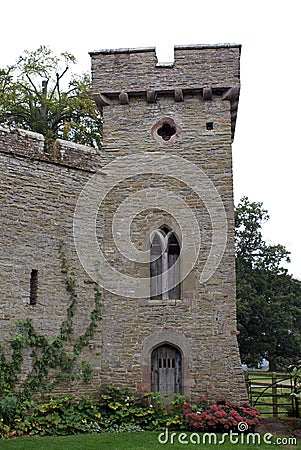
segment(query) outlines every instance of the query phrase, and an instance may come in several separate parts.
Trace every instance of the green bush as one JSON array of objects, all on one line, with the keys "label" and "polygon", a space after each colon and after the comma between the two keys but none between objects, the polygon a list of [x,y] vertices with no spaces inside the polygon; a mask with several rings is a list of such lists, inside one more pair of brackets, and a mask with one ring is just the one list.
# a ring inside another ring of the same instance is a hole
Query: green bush
[{"label": "green bush", "polygon": [[16,397],[11,395],[6,395],[8,396],[3,397],[1,401],[0,402],[0,413],[1,421],[6,425],[10,425],[13,423],[16,413],[17,413],[18,401]]},{"label": "green bush", "polygon": [[88,398],[76,399],[71,396],[64,396],[53,398],[49,398],[46,402],[39,404],[27,401],[17,408],[17,401],[12,397],[5,397],[0,403],[2,418],[0,425],[0,433],[1,437],[28,435],[68,435],[82,433],[89,433],[163,430],[167,428],[173,430],[189,430],[193,429],[219,431],[237,428],[237,421],[245,421],[250,427],[258,423],[258,411],[245,404],[241,406],[218,402],[211,405],[203,399],[196,405],[190,405],[182,395],[175,395],[173,401],[167,405],[165,397],[158,394],[149,393],[143,394],[135,393],[126,389],[119,389],[108,387],[102,390],[95,400]]},{"label": "green bush", "polygon": [[168,417],[168,411],[164,408],[161,407],[161,399],[157,396],[154,398],[150,393],[144,394],[133,393],[127,389],[119,389],[108,387],[100,391],[99,407],[102,414],[106,429],[114,427],[127,426],[137,426],[145,430],[163,429],[166,425]]},{"label": "green bush", "polygon": [[26,434],[31,435],[67,435],[81,433],[86,431],[85,425],[88,423],[96,423],[101,419],[101,415],[97,409],[94,402],[90,399],[84,398],[80,400],[75,400],[75,398],[70,396],[51,398],[44,404],[36,405],[32,408],[27,410],[25,414],[15,419],[15,426],[18,435]]}]

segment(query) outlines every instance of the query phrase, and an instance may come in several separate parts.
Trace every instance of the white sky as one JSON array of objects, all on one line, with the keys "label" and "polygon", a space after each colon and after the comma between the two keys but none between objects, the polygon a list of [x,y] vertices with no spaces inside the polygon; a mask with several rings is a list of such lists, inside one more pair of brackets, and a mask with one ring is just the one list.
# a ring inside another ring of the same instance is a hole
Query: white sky
[{"label": "white sky", "polygon": [[242,44],[241,69],[241,91],[235,140],[233,146],[235,203],[245,194],[253,201],[262,201],[271,218],[263,231],[268,242],[284,244],[291,253],[292,262],[288,266],[290,273],[301,280],[301,234],[299,230],[300,206],[299,195],[301,174],[300,137],[301,78],[300,49],[300,16],[297,0],[209,0],[162,1],[110,0],[106,2],[92,0],[78,1],[65,0],[46,2],[35,0],[2,1],[1,7],[0,50],[0,68],[14,62],[25,49],[34,50],[42,44],[47,45],[56,52],[68,51],[76,56],[79,64],[74,69],[75,74],[90,70],[89,51],[105,48],[156,46],[160,61],[171,58],[173,45],[231,43]]}]

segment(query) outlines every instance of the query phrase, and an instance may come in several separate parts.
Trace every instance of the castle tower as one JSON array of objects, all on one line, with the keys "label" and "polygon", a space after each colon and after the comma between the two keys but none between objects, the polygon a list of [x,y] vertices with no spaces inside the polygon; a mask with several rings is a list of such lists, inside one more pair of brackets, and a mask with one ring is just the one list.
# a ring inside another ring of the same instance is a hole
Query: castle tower
[{"label": "castle tower", "polygon": [[91,51],[93,90],[93,96],[104,116],[103,149],[110,163],[102,169],[106,195],[99,211],[99,239],[103,245],[103,252],[110,268],[99,275],[104,288],[103,299],[101,374],[102,383],[128,386],[144,391],[179,392],[194,399],[205,396],[212,400],[222,395],[232,401],[246,399],[246,394],[237,343],[235,279],[233,187],[231,146],[234,136],[240,82],[239,78],[240,45],[175,46],[173,63],[158,64],[154,48]]}]

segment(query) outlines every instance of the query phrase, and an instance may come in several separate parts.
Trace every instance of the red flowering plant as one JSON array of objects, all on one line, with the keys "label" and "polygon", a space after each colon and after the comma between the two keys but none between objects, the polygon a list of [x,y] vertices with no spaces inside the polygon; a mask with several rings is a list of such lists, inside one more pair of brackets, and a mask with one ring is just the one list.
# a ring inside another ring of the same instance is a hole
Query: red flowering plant
[{"label": "red flowering plant", "polygon": [[215,403],[210,405],[208,401],[204,409],[204,403],[206,399],[202,399],[196,408],[187,408],[185,412],[186,423],[189,429],[204,431],[208,431],[225,432],[230,430],[235,431],[247,431],[251,432],[255,430],[256,426],[260,425],[260,412],[255,408],[251,407],[248,403],[236,404],[231,404],[226,402],[225,399],[218,399]]}]

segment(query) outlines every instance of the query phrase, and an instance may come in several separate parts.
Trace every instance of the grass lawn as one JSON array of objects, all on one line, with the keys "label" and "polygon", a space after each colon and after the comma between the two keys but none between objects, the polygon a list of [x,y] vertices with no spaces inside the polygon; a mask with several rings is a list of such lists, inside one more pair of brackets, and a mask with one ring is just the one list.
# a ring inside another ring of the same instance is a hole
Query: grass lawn
[{"label": "grass lawn", "polygon": [[168,443],[164,444],[166,439],[166,435],[161,436],[162,444],[158,440],[159,432],[116,433],[86,434],[58,437],[34,437],[0,440],[0,449],[17,450],[85,450],[142,450],[175,449],[201,449],[203,450],[218,447],[225,450],[235,449],[264,450],[271,449],[271,446],[280,450],[301,448],[300,441],[297,446],[287,441],[282,445],[276,442],[277,437],[273,436],[268,444],[263,443],[263,435],[261,435],[261,443],[247,443],[245,435],[243,443],[241,441],[241,435],[236,439],[240,439],[238,443],[230,443],[229,438],[222,444],[217,444],[222,439],[222,435],[217,436],[217,443],[213,441],[209,442],[209,437],[207,436],[205,443],[202,443],[203,435],[199,433],[201,444],[197,443],[195,433],[194,437],[189,434],[182,436],[182,440],[189,441],[190,437],[195,444],[191,443],[179,443],[179,438],[180,432],[177,432],[173,439],[175,443],[172,443],[171,430],[168,436]]}]

